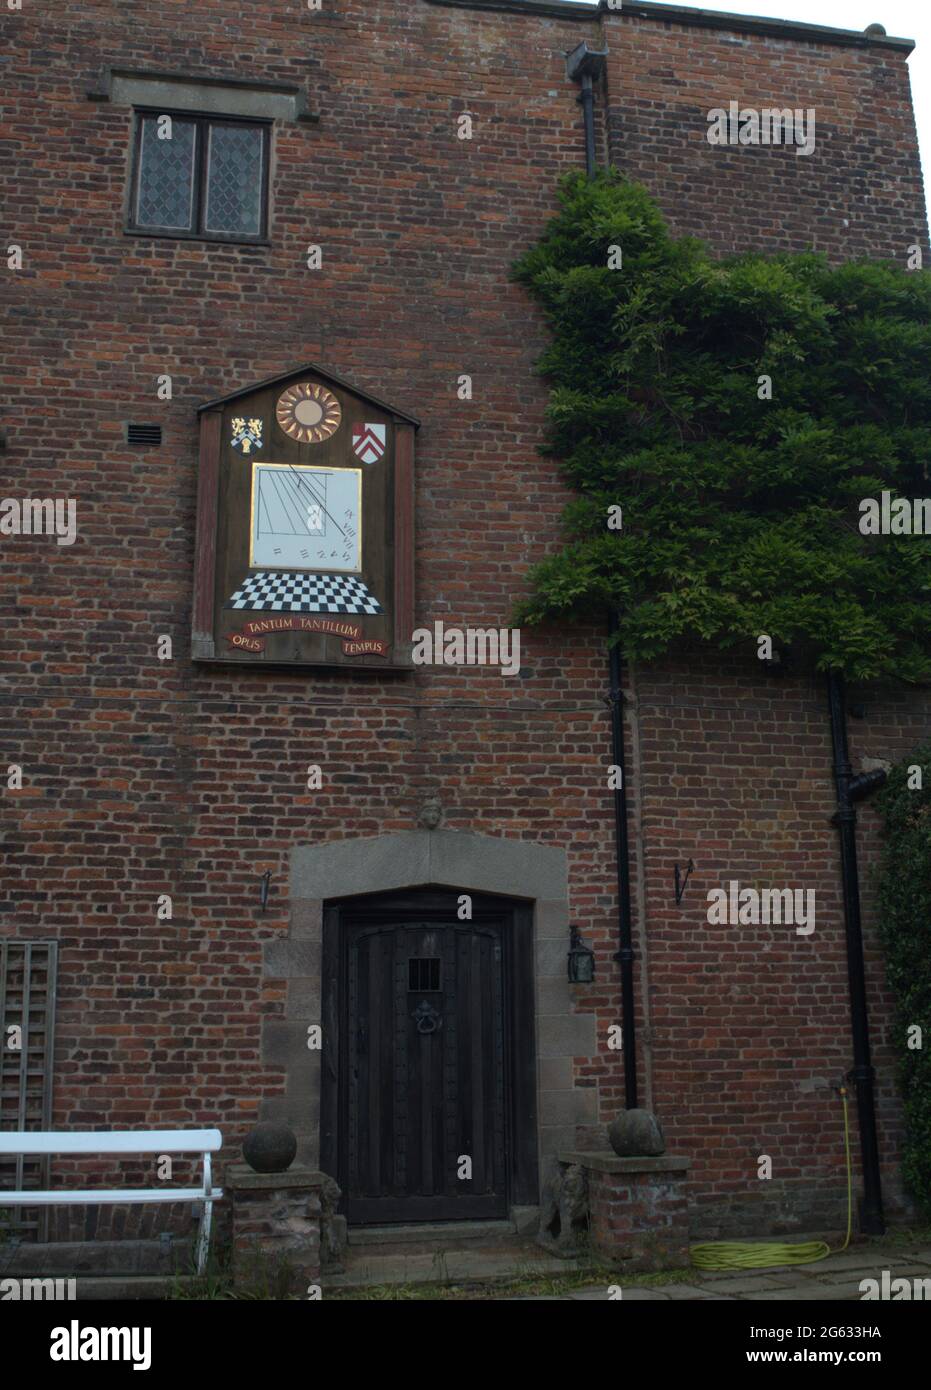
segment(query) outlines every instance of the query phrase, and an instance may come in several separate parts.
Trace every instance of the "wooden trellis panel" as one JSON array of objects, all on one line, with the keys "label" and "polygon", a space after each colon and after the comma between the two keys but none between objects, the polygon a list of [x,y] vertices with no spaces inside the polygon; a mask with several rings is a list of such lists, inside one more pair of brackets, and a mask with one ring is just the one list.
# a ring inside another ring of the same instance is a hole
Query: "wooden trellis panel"
[{"label": "wooden trellis panel", "polygon": [[[0,939],[0,1130],[48,1130],[51,1123],[54,1026],[57,971],[57,942]],[[0,1211],[3,1211],[3,1190],[18,1187],[43,1189],[49,1186],[49,1158],[18,1155],[0,1158]],[[48,1208],[6,1208],[7,1220],[13,1234],[22,1240],[47,1240]],[[11,1029],[19,1029],[20,1047],[13,1045],[18,1037]]]}]

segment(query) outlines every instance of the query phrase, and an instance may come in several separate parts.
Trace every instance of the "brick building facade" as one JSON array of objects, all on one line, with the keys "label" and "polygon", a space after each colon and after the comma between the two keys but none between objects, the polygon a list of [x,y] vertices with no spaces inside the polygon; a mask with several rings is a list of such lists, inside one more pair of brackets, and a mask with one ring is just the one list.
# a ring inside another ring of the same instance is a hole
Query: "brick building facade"
[{"label": "brick building facade", "polygon": [[[622,1067],[607,1030],[621,1021],[605,638],[597,624],[523,632],[520,675],[475,666],[408,671],[237,668],[190,659],[200,406],[311,361],[416,418],[416,623],[504,627],[531,564],[557,546],[565,493],[554,465],[538,456],[547,391],[533,370],[546,339],[540,316],[508,271],[554,210],[556,179],[585,162],[578,89],[566,76],[566,54],[583,40],[609,54],[595,102],[598,156],[647,184],[677,232],[701,235],[718,251],[803,249],[899,261],[927,236],[904,40],[632,3],[619,12],[552,0],[325,0],[317,13],[288,0],[131,6],[65,1],[53,11],[5,14],[3,107],[7,242],[21,247],[22,267],[6,273],[4,496],[76,498],[77,541],[3,536],[4,762],[23,769],[0,803],[4,939],[59,943],[51,1123],[54,1127],[219,1125],[231,1156],[258,1118],[287,1118],[311,1163],[320,1158],[320,1054],[307,1047],[307,1027],[327,1022],[320,964],[326,905],[351,896],[441,886],[520,903],[530,913],[534,1028],[512,1041],[535,1071],[536,1158],[595,1143],[624,1100]],[[692,1158],[692,1235],[808,1229],[844,1221],[843,1120],[832,1088],[850,1064],[849,1009],[827,716],[822,682],[799,674],[774,681],[747,659],[692,658],[626,671],[641,1099],[661,1116],[670,1151]],[[248,244],[129,231],[135,107],[271,119],[267,235]],[[727,881],[818,889],[818,932],[708,926],[705,892]],[[817,149],[714,147],[706,140],[708,110],[730,102],[817,109]],[[871,687],[851,731],[854,759],[899,760],[931,730],[928,696]],[[868,919],[867,961],[887,1207],[898,1206],[898,1132],[887,997]],[[579,924],[597,959],[594,985],[566,983],[569,922]],[[129,446],[125,422],[161,425],[159,447]],[[859,838],[867,867],[877,851],[875,818],[865,809]],[[697,867],[678,906],[672,868],[692,856]],[[442,826],[428,830],[419,818],[428,797],[442,803]],[[773,1156],[773,1179],[758,1180],[759,1154]],[[307,790],[309,764],[321,766],[322,787]]]}]

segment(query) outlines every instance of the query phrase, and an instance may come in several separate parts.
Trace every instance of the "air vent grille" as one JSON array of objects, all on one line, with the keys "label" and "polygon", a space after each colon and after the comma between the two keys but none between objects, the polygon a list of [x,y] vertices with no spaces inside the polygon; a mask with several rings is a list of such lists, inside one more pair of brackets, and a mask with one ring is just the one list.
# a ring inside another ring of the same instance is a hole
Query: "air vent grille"
[{"label": "air vent grille", "polygon": [[161,425],[129,423],[126,426],[126,438],[128,445],[141,448],[156,448],[161,446],[162,440],[162,429]]}]

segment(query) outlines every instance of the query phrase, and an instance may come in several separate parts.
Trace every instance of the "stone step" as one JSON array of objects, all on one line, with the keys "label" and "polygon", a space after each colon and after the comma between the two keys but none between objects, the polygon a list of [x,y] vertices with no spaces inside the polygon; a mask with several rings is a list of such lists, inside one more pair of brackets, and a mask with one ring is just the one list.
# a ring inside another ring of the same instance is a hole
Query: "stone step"
[{"label": "stone step", "polygon": [[191,1288],[197,1281],[190,1276],[149,1276],[129,1277],[103,1277],[99,1276],[79,1278],[77,1282],[77,1301],[93,1300],[98,1301],[120,1300],[139,1301],[163,1300],[176,1296],[180,1291]]},{"label": "stone step", "polygon": [[79,1276],[92,1274],[141,1276],[145,1275],[168,1276],[177,1271],[188,1273],[191,1269],[193,1257],[191,1242],[182,1238],[164,1242],[156,1240],[143,1240],[33,1243],[24,1242],[13,1249],[4,1250],[3,1271],[8,1276]]},{"label": "stone step", "polygon": [[[37,1275],[27,1275],[21,1279],[18,1299],[36,1302],[108,1301],[121,1300],[165,1300],[179,1295],[183,1290],[189,1290],[188,1296],[193,1297],[193,1286],[201,1284],[190,1276],[126,1275],[105,1276],[93,1274],[77,1276],[74,1280],[73,1299],[69,1287],[71,1276],[57,1276],[45,1278]],[[12,1277],[7,1270],[3,1277],[7,1279]]]},{"label": "stone step", "polygon": [[462,1221],[443,1223],[428,1223],[405,1225],[374,1225],[349,1228],[348,1241],[350,1249],[388,1245],[447,1242],[451,1244],[479,1240],[486,1241],[513,1238],[516,1228],[512,1222],[503,1221]]},{"label": "stone step", "polygon": [[439,1245],[431,1252],[412,1253],[403,1245],[346,1251],[342,1273],[322,1274],[320,1282],[323,1289],[353,1289],[373,1285],[481,1282],[544,1275],[559,1275],[586,1268],[587,1261],[555,1258],[540,1248],[512,1237],[511,1241],[453,1249]]}]

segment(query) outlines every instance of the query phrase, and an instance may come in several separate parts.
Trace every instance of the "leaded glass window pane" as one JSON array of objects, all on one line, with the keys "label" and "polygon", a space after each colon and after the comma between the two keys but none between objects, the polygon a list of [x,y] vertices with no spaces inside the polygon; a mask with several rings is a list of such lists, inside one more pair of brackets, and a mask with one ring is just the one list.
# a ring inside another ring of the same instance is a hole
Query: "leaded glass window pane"
[{"label": "leaded glass window pane", "polygon": [[205,226],[206,231],[220,234],[258,236],[261,231],[261,211],[263,180],[263,132],[260,128],[217,124],[210,127]]},{"label": "leaded glass window pane", "polygon": [[164,229],[190,230],[193,222],[195,123],[171,117],[171,138],[159,138],[159,120],[153,116],[143,119],[140,143],[138,189],[136,223],[140,226]]}]

